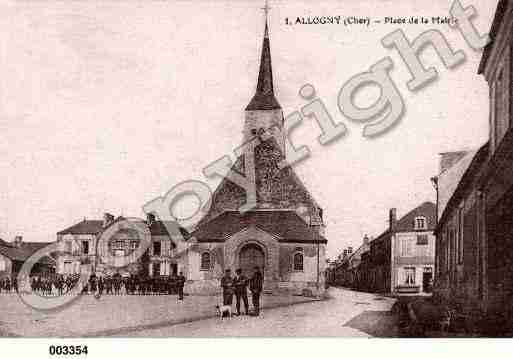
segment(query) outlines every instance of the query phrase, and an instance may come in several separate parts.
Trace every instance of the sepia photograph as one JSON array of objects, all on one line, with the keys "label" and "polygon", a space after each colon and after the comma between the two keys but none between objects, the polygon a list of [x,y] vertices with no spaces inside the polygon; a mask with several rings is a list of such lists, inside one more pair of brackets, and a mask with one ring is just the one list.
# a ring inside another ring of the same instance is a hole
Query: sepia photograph
[{"label": "sepia photograph", "polygon": [[324,0],[317,2],[298,0],[2,1],[0,5],[0,173],[0,346],[26,339],[63,339],[44,342],[41,354],[51,356],[90,356],[95,339],[192,338],[385,338],[401,343],[401,339],[513,338],[513,128],[513,0]]}]

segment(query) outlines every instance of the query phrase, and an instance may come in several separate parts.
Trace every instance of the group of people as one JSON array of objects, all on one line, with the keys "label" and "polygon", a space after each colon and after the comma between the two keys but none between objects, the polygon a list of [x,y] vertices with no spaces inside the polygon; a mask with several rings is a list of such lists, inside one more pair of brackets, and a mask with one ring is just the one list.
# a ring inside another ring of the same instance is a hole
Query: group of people
[{"label": "group of people", "polygon": [[83,294],[108,294],[119,295],[123,294],[134,295],[153,295],[178,294],[179,299],[183,301],[183,290],[186,279],[181,271],[178,275],[174,275],[163,277],[144,277],[136,275],[132,275],[128,277],[122,277],[118,272],[112,276],[101,277],[94,274],[91,275],[87,284],[83,289]]},{"label": "group of people", "polygon": [[[183,300],[184,295],[183,291],[186,279],[181,272],[177,275],[173,275],[164,277],[145,277],[137,275],[133,275],[129,277],[123,277],[118,273],[111,276],[99,276],[92,274],[85,283],[79,284],[80,274],[74,274],[66,275],[52,273],[48,274],[34,275],[27,279],[33,293],[46,296],[70,294],[77,284],[82,286],[81,294],[96,294],[101,295],[105,294],[116,295],[155,295],[178,294],[178,299]],[[17,276],[12,278],[8,277],[0,278],[0,293],[14,293],[18,290]]]},{"label": "group of people", "polygon": [[11,278],[7,277],[0,279],[0,293],[8,293],[15,292],[19,289],[18,288],[17,278],[15,276],[11,281]]},{"label": "group of people", "polygon": [[221,284],[223,295],[223,305],[232,305],[234,295],[236,298],[236,315],[241,315],[241,301],[243,302],[246,316],[249,314],[248,295],[248,286],[252,297],[253,312],[252,315],[258,316],[260,313],[260,297],[263,287],[263,277],[259,267],[255,267],[251,279],[244,276],[240,268],[235,271],[235,276],[232,276],[231,270],[227,269],[221,280]]}]

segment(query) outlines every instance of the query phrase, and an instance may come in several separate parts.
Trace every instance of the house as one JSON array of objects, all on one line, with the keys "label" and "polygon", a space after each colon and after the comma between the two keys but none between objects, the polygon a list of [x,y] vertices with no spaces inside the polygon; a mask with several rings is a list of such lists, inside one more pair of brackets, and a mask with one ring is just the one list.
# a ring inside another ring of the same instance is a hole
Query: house
[{"label": "house", "polygon": [[353,248],[351,247],[344,249],[340,260],[335,264],[334,269],[333,280],[334,284],[359,290],[362,285],[361,280],[361,272],[359,268],[361,263],[362,254],[369,250],[369,237],[365,234],[362,245],[353,252]]},{"label": "house", "polygon": [[[142,236],[131,228],[114,228],[124,222],[125,218],[120,216],[116,218],[109,213],[105,213],[103,220],[95,220],[85,219],[57,233],[57,240],[61,251],[58,257],[56,271],[60,274],[67,274],[80,273],[84,266],[89,270],[93,270],[99,275],[103,276],[118,273],[124,276],[136,273],[151,276],[166,276],[178,272],[178,266],[173,254],[173,250],[176,246],[172,240],[165,223],[155,219],[155,215],[149,214],[144,224],[148,228],[151,243],[146,253],[136,260],[124,267],[118,266],[105,260],[105,258],[112,257],[121,259],[128,256],[140,246]],[[97,243],[100,237],[107,229],[114,234],[109,236],[106,249]],[[187,232],[181,228],[182,233],[187,236]]]},{"label": "house", "polygon": [[[7,277],[13,278],[19,273],[26,260],[39,250],[50,244],[47,242],[29,242],[23,241],[23,236],[16,236],[13,242],[7,242],[0,239],[0,278]],[[53,272],[55,269],[55,262],[53,258],[48,256],[45,256],[36,263],[32,269],[32,273],[40,273]]]},{"label": "house", "polygon": [[424,202],[398,220],[395,207],[389,210],[389,228],[370,242],[369,258],[365,258],[366,273],[362,276],[366,278],[366,283],[361,285],[365,285],[369,291],[394,294],[410,294],[427,293],[431,291],[434,272],[435,244],[434,230],[436,218],[436,205],[430,202]]},{"label": "house", "polygon": [[439,218],[435,232],[437,240],[436,247],[436,269],[435,294],[446,303],[456,304],[461,308],[470,311],[484,309],[484,266],[485,260],[484,253],[484,244],[480,232],[483,228],[482,203],[482,192],[478,189],[477,184],[486,164],[489,151],[489,144],[485,143],[478,151],[468,151],[448,167],[442,166],[438,179],[439,204]]},{"label": "house", "polygon": [[452,181],[453,191],[447,191],[442,185],[438,190],[449,192],[446,196],[446,204],[439,213],[439,224],[437,228],[437,240],[440,245],[437,255],[437,272],[441,276],[436,284],[436,292],[442,300],[453,304],[468,317],[476,315],[494,318],[492,326],[507,331],[513,329],[513,308],[511,301],[513,294],[513,204],[513,130],[511,98],[512,78],[511,68],[513,45],[513,38],[510,30],[513,24],[513,1],[499,0],[489,35],[492,41],[486,46],[477,72],[483,75],[489,86],[490,115],[489,120],[489,141],[475,153],[460,160],[455,165],[461,174],[460,178]]}]

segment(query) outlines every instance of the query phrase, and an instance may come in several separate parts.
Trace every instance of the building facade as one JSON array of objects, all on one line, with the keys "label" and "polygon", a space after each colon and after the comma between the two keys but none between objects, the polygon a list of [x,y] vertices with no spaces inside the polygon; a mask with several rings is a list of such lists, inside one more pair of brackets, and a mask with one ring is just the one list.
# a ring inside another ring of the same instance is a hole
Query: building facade
[{"label": "building facade", "polygon": [[398,220],[395,207],[389,211],[389,228],[379,236],[371,241],[369,254],[365,264],[367,273],[359,275],[368,282],[361,285],[371,291],[396,295],[426,293],[431,292],[434,275],[435,241],[434,231],[436,218],[436,205],[430,202],[425,202]]},{"label": "building facade", "polygon": [[60,253],[57,260],[56,273],[61,274],[70,274],[79,273],[83,270],[95,271],[97,275],[106,276],[118,273],[124,276],[135,274],[153,277],[166,276],[177,272],[178,270],[173,251],[176,246],[173,242],[164,222],[156,220],[154,216],[149,214],[145,223],[151,236],[151,242],[146,253],[127,266],[122,267],[103,259],[108,258],[128,258],[139,246],[141,242],[141,234],[130,228],[117,228],[109,238],[106,248],[98,243],[102,233],[107,230],[112,230],[112,226],[123,222],[123,217],[115,218],[112,214],[106,213],[103,220],[84,220],[57,233],[57,242],[59,243]]},{"label": "building facade", "polygon": [[[437,271],[440,276],[436,286],[437,293],[443,301],[453,305],[468,318],[472,321],[477,317],[494,318],[490,326],[505,332],[513,330],[513,306],[511,302],[513,295],[513,207],[513,134],[511,117],[512,75],[513,38],[510,30],[513,23],[513,2],[504,0],[499,0],[490,33],[491,42],[486,46],[477,72],[483,75],[489,86],[489,141],[471,156],[460,160],[454,167],[464,167],[465,171],[452,185],[455,189],[451,191],[447,203],[439,213],[439,225],[437,229],[437,239],[440,244],[440,249],[437,253]],[[439,178],[443,181],[443,173]],[[446,190],[439,186],[441,191]]]},{"label": "building facade", "polygon": [[446,168],[442,167],[441,172],[438,176],[438,190],[442,199],[439,204],[439,217],[436,232],[437,242],[435,294],[441,298],[443,302],[455,304],[468,311],[484,309],[484,285],[485,261],[483,236],[479,235],[483,225],[482,192],[478,189],[477,184],[482,173],[488,157],[489,146],[488,142],[476,151],[470,151]]}]

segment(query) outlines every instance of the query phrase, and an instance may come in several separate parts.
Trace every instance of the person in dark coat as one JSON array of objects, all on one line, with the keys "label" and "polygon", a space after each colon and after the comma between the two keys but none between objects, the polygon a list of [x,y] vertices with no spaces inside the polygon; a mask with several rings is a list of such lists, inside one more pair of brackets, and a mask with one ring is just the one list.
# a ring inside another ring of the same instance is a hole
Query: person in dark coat
[{"label": "person in dark coat", "polygon": [[236,305],[237,315],[241,314],[240,310],[241,302],[241,298],[243,302],[245,310],[245,314],[248,315],[248,300],[247,291],[248,279],[242,274],[242,270],[240,268],[236,270],[236,275],[233,280],[233,285],[236,298]]},{"label": "person in dark coat", "polygon": [[249,285],[252,296],[252,302],[254,310],[254,315],[258,316],[260,312],[260,297],[263,287],[263,277],[260,271],[260,267],[255,267],[254,273],[250,280]]},{"label": "person in dark coat", "polygon": [[222,278],[221,281],[221,285],[223,293],[223,305],[230,305],[231,307],[233,300],[233,279],[231,276],[231,271],[230,269],[226,269],[225,274]]},{"label": "person in dark coat", "polygon": [[104,289],[104,279],[100,276],[98,279],[98,291],[100,297],[103,293]]},{"label": "person in dark coat", "polygon": [[186,279],[182,272],[181,271],[177,277],[177,288],[178,292],[179,300],[183,300],[184,296],[184,292],[183,292]]}]

